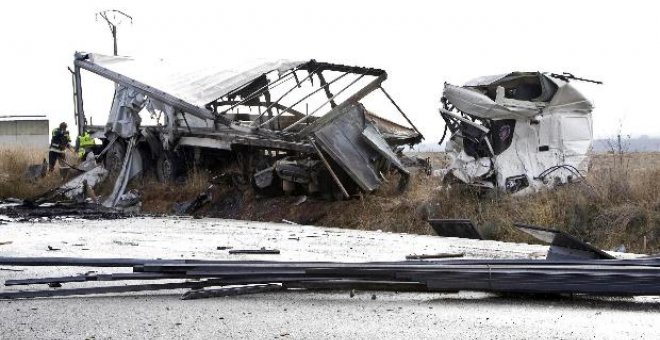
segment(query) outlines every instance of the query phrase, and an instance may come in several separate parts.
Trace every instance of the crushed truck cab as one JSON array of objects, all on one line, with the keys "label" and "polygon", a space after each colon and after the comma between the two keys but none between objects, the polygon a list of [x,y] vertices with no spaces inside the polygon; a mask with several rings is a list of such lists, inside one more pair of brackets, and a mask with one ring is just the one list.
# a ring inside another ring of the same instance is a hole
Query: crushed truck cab
[{"label": "crushed truck cab", "polygon": [[445,84],[440,113],[451,135],[445,147],[451,159],[451,163],[445,174],[467,184],[492,189],[499,189],[518,194],[524,194],[543,188],[571,182],[580,179],[587,170],[593,137],[592,120],[593,105],[568,81],[575,80],[584,80],[568,74],[560,75],[535,72],[514,72],[508,74],[483,77],[471,81],[462,86]]}]

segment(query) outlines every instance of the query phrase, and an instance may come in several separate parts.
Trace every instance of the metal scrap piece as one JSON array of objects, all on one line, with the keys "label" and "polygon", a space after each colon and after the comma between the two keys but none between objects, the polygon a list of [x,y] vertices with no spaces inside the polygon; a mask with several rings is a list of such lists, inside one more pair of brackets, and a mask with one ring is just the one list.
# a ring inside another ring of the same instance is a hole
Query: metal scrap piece
[{"label": "metal scrap piece", "polygon": [[277,284],[265,284],[261,285],[255,285],[236,287],[209,289],[193,289],[188,291],[181,296],[181,300],[191,300],[219,297],[238,296],[238,295],[255,294],[269,292],[273,292],[285,290],[284,286]]},{"label": "metal scrap piece", "polygon": [[127,285],[113,286],[91,287],[49,290],[17,291],[5,292],[0,292],[0,299],[26,299],[35,298],[54,297],[71,296],[88,295],[133,292],[144,291],[167,290],[186,288],[201,288],[209,286],[217,286],[219,283],[212,281],[202,281],[200,282],[184,282],[153,284]]},{"label": "metal scrap piece", "polygon": [[574,237],[563,232],[555,230],[542,228],[530,225],[516,223],[515,226],[520,230],[542,241],[551,244],[545,259],[553,260],[576,259],[615,259],[615,257],[601,250],[581,241]]},{"label": "metal scrap piece", "polygon": [[434,231],[438,236],[449,237],[456,237],[482,240],[483,238],[479,231],[470,219],[429,219],[428,222]]},{"label": "metal scrap piece", "polygon": [[243,249],[229,250],[229,254],[280,254],[280,250],[276,249],[267,249],[264,248],[260,249]]},{"label": "metal scrap piece", "polygon": [[440,253],[436,254],[415,254],[407,255],[405,258],[408,260],[413,260],[432,259],[453,258],[464,257],[466,253]]}]

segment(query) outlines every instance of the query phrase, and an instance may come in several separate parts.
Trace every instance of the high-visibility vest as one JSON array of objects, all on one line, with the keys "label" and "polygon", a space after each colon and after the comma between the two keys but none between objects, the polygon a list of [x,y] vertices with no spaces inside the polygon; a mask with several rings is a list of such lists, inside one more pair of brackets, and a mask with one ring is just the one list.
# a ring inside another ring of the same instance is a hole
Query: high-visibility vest
[{"label": "high-visibility vest", "polygon": [[84,134],[78,136],[78,155],[81,159],[82,158],[86,152],[88,148],[95,146],[95,142],[93,138],[86,132],[82,133]]},{"label": "high-visibility vest", "polygon": [[89,135],[90,134],[86,132],[84,133],[78,137],[78,142],[79,147],[84,148],[92,147],[95,146],[95,142],[93,138]]}]

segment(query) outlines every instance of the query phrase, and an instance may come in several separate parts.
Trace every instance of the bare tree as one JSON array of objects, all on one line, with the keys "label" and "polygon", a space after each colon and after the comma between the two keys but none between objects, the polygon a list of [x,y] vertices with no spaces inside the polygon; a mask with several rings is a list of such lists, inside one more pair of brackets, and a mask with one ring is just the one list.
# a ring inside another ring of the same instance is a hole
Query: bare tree
[{"label": "bare tree", "polygon": [[99,17],[103,18],[107,23],[113,37],[114,50],[114,55],[116,56],[118,55],[117,40],[117,27],[126,21],[126,19],[130,20],[131,25],[132,23],[132,17],[124,12],[114,9],[110,9],[112,10],[107,10],[96,13],[96,20]]}]

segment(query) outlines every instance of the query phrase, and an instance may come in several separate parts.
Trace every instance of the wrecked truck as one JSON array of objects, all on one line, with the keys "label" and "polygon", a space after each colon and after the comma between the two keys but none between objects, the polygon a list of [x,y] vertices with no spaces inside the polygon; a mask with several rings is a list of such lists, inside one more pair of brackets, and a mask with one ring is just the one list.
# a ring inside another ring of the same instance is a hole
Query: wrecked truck
[{"label": "wrecked truck", "polygon": [[450,135],[445,148],[450,157],[450,164],[443,175],[480,188],[504,190],[516,194],[526,194],[545,187],[551,187],[579,180],[587,170],[593,137],[592,122],[593,105],[570,82],[576,80],[601,84],[601,82],[580,78],[567,73],[561,74],[534,72],[515,72],[507,74],[483,77],[470,81],[461,87],[446,83],[441,103],[440,113],[446,125],[440,145],[449,131]]},{"label": "wrecked truck", "polygon": [[[423,136],[382,86],[388,75],[381,69],[335,64],[315,61],[274,61],[240,69],[205,68],[200,70],[179,70],[163,64],[162,60],[147,62],[132,58],[77,52],[72,70],[75,117],[79,133],[86,131],[103,142],[96,156],[117,177],[114,190],[104,205],[113,206],[132,177],[153,169],[161,181],[175,180],[193,166],[215,167],[234,163],[257,191],[267,193],[300,190],[309,193],[323,193],[335,198],[347,198],[359,192],[372,192],[380,186],[388,169],[396,169],[401,175],[401,183],[405,183],[409,174],[395,154],[395,148],[421,142]],[[105,125],[94,125],[87,119],[83,104],[83,70],[115,83],[114,96]],[[377,115],[366,108],[361,101],[375,90],[380,90],[398,116],[400,123]]]}]

